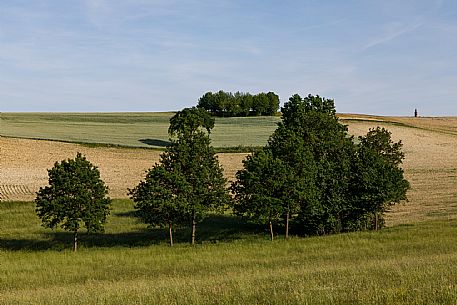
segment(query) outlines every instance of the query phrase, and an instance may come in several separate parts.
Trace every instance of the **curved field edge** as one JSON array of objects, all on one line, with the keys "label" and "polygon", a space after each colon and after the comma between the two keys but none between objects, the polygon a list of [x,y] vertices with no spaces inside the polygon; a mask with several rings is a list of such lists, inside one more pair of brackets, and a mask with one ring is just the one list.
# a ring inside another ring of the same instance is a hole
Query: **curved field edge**
[{"label": "curved field edge", "polygon": [[457,117],[405,117],[379,116],[360,114],[338,114],[339,117],[342,123],[348,124],[355,123],[380,124],[384,124],[388,127],[389,125],[410,128],[414,128],[426,131],[440,133],[448,135],[457,136]]},{"label": "curved field edge", "polygon": [[[173,114],[172,112],[152,113],[142,113],[0,113],[0,135],[6,137],[57,141],[87,145],[94,147],[129,147],[151,148],[161,150],[168,144],[169,139],[167,134],[169,119]],[[280,119],[279,117],[260,117],[218,118],[211,136],[214,147],[220,152],[248,152],[253,148],[263,147],[267,141]],[[457,117],[421,117],[417,118],[409,117],[393,117],[356,114],[339,114],[340,121],[345,124],[378,124],[386,127],[393,126],[405,127],[452,135],[457,135]]]},{"label": "curved field edge", "polygon": [[[210,219],[198,227],[199,244],[194,247],[187,245],[188,231],[175,232],[179,241],[173,248],[167,245],[165,229],[146,229],[131,216],[132,202],[116,200],[104,235],[81,235],[81,246],[78,253],[71,253],[71,235],[59,230],[54,232],[41,227],[30,202],[8,202],[0,207],[0,215],[5,224],[0,235],[0,304],[305,304],[455,304],[457,300],[457,269],[449,267],[457,264],[457,220],[443,221],[430,221],[414,224],[397,226],[374,232],[361,232],[309,238],[293,238],[285,242],[279,234],[276,241],[270,243],[265,226],[252,226],[232,217]],[[235,222],[237,227],[228,232],[228,226],[232,227]]]},{"label": "curved field edge", "polygon": [[[64,143],[75,144],[79,145],[83,147],[96,148],[111,148],[128,149],[151,150],[160,152],[165,151],[165,147],[151,146],[152,147],[137,146],[133,146],[118,144],[107,143],[89,142],[70,141],[64,140],[53,139],[43,138],[37,138],[16,136],[0,135],[0,137],[15,139],[20,139],[42,141],[57,142]],[[239,146],[218,147],[214,147],[215,153],[250,153],[260,149],[264,146],[249,146],[237,145]]]}]

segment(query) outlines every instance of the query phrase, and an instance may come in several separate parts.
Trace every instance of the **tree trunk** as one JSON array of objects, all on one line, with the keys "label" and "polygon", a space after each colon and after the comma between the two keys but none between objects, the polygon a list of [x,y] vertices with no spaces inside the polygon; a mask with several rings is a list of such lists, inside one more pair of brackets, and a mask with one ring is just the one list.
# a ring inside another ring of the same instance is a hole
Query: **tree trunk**
[{"label": "tree trunk", "polygon": [[378,212],[375,212],[375,229],[377,232],[378,228]]},{"label": "tree trunk", "polygon": [[77,250],[77,241],[78,237],[77,234],[77,230],[75,230],[74,233],[73,247],[73,251],[76,252]]},{"label": "tree trunk", "polygon": [[274,240],[274,236],[273,229],[272,221],[270,220],[269,222],[270,236],[272,242]]},{"label": "tree trunk", "polygon": [[170,246],[173,246],[173,232],[172,234],[173,225],[171,221],[169,224],[169,234],[170,242]]},{"label": "tree trunk", "polygon": [[288,211],[286,214],[286,222],[285,226],[286,224],[285,231],[285,239],[288,240],[289,234],[289,220],[290,214]]},{"label": "tree trunk", "polygon": [[191,244],[194,245],[195,243],[195,237],[196,227],[196,223],[195,214],[193,214],[192,219],[192,227],[191,240]]}]

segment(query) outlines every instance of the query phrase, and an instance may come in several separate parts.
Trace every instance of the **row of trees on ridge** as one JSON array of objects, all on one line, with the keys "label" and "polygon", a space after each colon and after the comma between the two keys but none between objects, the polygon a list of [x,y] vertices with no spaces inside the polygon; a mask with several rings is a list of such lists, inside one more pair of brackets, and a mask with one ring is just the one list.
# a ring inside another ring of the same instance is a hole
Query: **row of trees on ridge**
[{"label": "row of trees on ridge", "polygon": [[238,92],[234,93],[221,91],[215,93],[209,92],[205,93],[201,98],[200,96],[197,107],[204,109],[215,116],[230,117],[263,116],[274,116],[278,112],[280,103],[279,96],[273,92],[254,94]]},{"label": "row of trees on ridge", "polygon": [[[294,94],[282,109],[282,119],[266,146],[250,154],[243,162],[243,169],[237,172],[235,181],[228,187],[214,150],[210,144],[210,133],[215,121],[206,110],[197,107],[184,109],[171,118],[169,130],[171,143],[161,155],[158,163],[148,170],[145,179],[129,192],[134,204],[137,216],[149,226],[167,228],[171,246],[173,242],[173,231],[176,226],[191,226],[191,243],[195,244],[197,223],[202,220],[211,212],[221,212],[230,207],[236,214],[257,222],[268,224],[271,238],[274,239],[274,226],[280,223],[284,224],[286,239],[289,234],[289,226],[304,235],[314,235],[380,228],[383,224],[383,215],[390,206],[405,199],[409,185],[400,166],[404,156],[401,142],[392,142],[390,132],[382,128],[371,129],[366,135],[355,139],[348,135],[347,128],[338,121],[333,100],[310,95],[304,98]],[[110,200],[106,197],[107,189],[100,177],[97,169],[78,153],[76,159],[58,162],[49,171],[49,186],[40,189],[36,197],[37,214],[42,220],[44,226],[54,228],[59,224],[65,229],[74,232],[74,250],[76,250],[77,232],[83,224],[89,232],[102,230],[108,214]]]}]

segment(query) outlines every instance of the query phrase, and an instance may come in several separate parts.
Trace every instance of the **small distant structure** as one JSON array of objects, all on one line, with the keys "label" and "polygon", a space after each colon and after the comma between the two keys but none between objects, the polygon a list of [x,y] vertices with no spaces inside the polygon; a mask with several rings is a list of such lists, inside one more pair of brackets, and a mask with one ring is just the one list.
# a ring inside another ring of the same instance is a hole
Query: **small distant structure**
[{"label": "small distant structure", "polygon": [[414,111],[414,117],[418,118],[416,117],[418,117],[418,112],[416,108]]}]

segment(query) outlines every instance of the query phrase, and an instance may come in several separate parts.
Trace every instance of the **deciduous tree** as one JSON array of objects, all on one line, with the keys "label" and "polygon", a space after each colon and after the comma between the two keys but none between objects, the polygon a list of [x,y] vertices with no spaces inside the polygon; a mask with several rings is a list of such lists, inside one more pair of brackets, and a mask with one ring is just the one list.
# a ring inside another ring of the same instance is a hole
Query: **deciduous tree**
[{"label": "deciduous tree", "polygon": [[48,170],[49,180],[49,186],[40,188],[35,199],[37,216],[42,220],[43,226],[53,229],[60,225],[65,230],[73,232],[73,250],[77,251],[77,242],[78,232],[81,227],[85,227],[88,232],[96,232],[103,231],[107,216],[109,215],[111,200],[107,197],[108,189],[100,178],[100,174],[97,168],[90,163],[82,154],[78,153],[75,159],[70,159],[55,163],[53,168]]},{"label": "deciduous tree", "polygon": [[174,136],[193,135],[202,128],[206,130],[209,134],[214,127],[215,120],[208,112],[201,108],[193,107],[191,108],[185,108],[181,111],[177,112],[170,120],[170,125],[168,130],[169,136]]},{"label": "deciduous tree", "polygon": [[404,177],[403,169],[401,168],[401,164],[404,158],[404,154],[401,149],[402,145],[401,141],[397,142],[392,141],[390,132],[384,128],[378,127],[374,129],[370,129],[366,136],[360,136],[356,154],[354,161],[351,180],[352,221],[349,225],[377,229],[383,225],[383,215],[388,208],[393,205],[407,199],[406,194],[410,186],[408,181]]},{"label": "deciduous tree", "polygon": [[229,200],[228,192],[226,188],[226,180],[213,148],[210,144],[209,132],[214,125],[214,120],[204,110],[196,108],[187,108],[177,113],[170,121],[169,132],[171,136],[171,143],[160,157],[160,162],[149,171],[145,181],[141,182],[136,188],[132,190],[131,195],[142,218],[150,225],[158,225],[174,223],[190,222],[192,230],[190,243],[195,244],[196,234],[196,224],[200,221],[211,211],[222,209]]},{"label": "deciduous tree", "polygon": [[133,189],[129,193],[135,204],[136,214],[143,221],[153,227],[157,226],[168,228],[170,246],[173,246],[173,231],[175,225],[182,225],[186,218],[186,208],[183,194],[178,194],[178,192],[182,192],[186,190],[185,185],[186,181],[180,172],[168,170],[163,164],[155,164],[152,168],[148,170],[145,180],[141,182]]},{"label": "deciduous tree", "polygon": [[279,219],[284,214],[284,210],[281,193],[284,193],[284,179],[286,175],[286,167],[279,159],[275,159],[267,150],[261,150],[248,157],[243,162],[244,169],[237,172],[236,176],[237,181],[232,184],[232,189],[235,194],[234,209],[238,215],[242,215],[261,223],[266,221],[269,225],[270,237],[272,241],[274,238],[273,223]]}]

